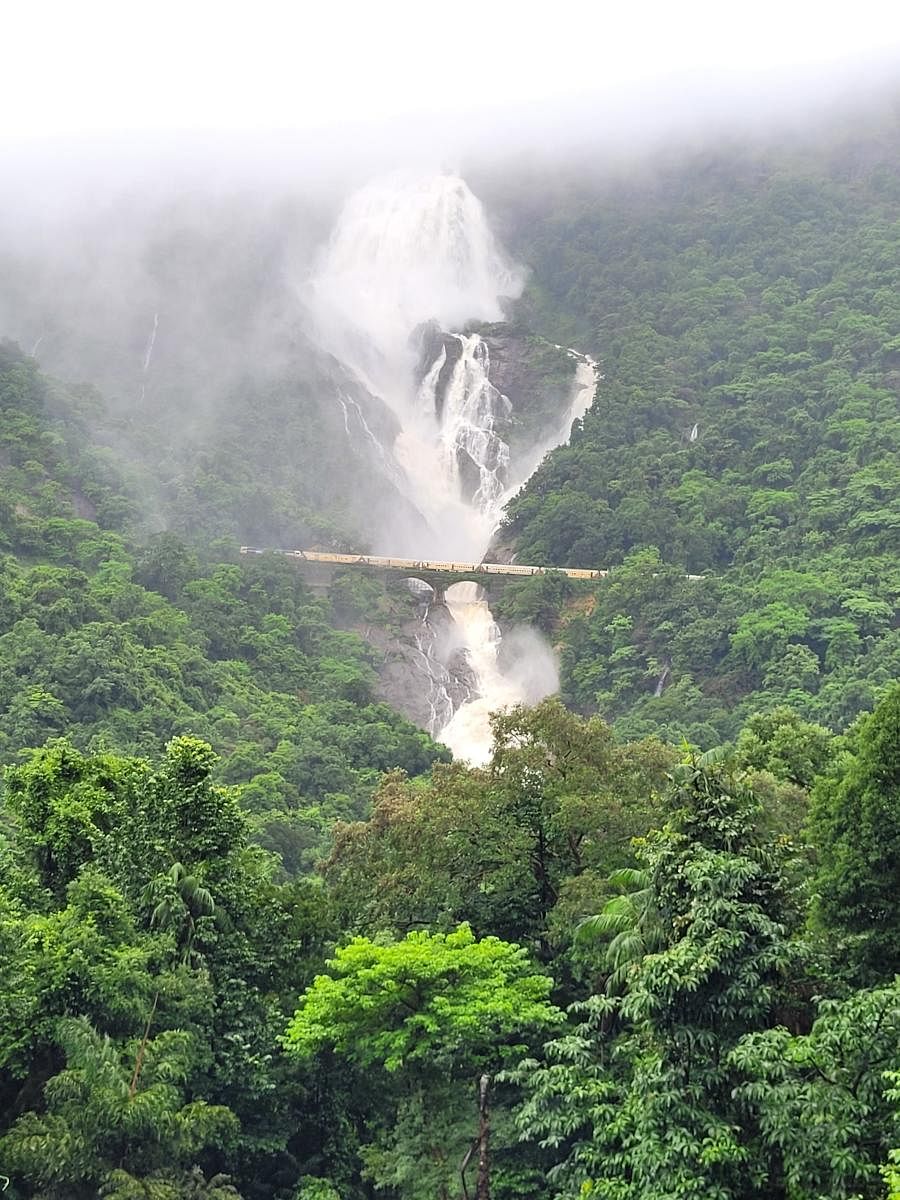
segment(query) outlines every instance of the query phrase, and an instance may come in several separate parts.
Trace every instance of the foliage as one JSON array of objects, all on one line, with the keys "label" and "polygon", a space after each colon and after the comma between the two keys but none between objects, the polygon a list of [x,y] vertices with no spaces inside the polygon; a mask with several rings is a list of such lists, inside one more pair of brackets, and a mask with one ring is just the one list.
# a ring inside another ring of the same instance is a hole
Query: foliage
[{"label": "foliage", "polygon": [[813,793],[811,824],[820,859],[813,916],[816,925],[828,939],[837,960],[854,981],[870,984],[888,981],[900,972],[900,897],[896,883],[900,876],[900,686],[895,686],[871,715],[862,719],[855,733],[854,752],[841,762],[841,770],[821,778]]},{"label": "foliage", "polygon": [[620,745],[602,721],[580,719],[551,699],[531,709],[515,708],[494,718],[495,748],[490,766],[482,771],[436,766],[428,785],[388,776],[376,796],[370,821],[336,828],[334,851],[324,870],[343,921],[351,928],[404,930],[422,923],[447,929],[460,921],[470,921],[476,930],[524,940],[543,956],[568,944],[572,921],[589,910],[610,871],[633,861],[629,839],[645,830],[674,753],[655,739]]},{"label": "foliage", "polygon": [[[254,1195],[258,1161],[282,1154],[295,1130],[299,1085],[289,1076],[279,1042],[294,999],[321,963],[329,926],[320,888],[310,882],[279,882],[275,862],[250,845],[234,792],[212,783],[216,756],[199,739],[180,737],[157,764],[107,754],[84,756],[64,741],[34,752],[23,765],[8,771],[0,850],[6,868],[0,890],[0,938],[10,973],[0,1004],[0,1137],[18,1195],[146,1195],[163,1197]],[[192,1123],[216,1115],[207,1142],[189,1138]],[[142,1113],[158,1097],[160,1132]],[[288,1189],[300,1166],[282,1167]],[[124,1116],[113,1101],[124,1090]]]},{"label": "foliage", "polygon": [[884,1071],[900,1067],[900,985],[899,981],[889,988],[858,992],[845,1001],[822,1001],[813,1027],[807,1035],[793,1036],[783,1027],[749,1035],[732,1051],[731,1060],[748,1080],[737,1088],[737,1098],[745,1104],[773,1161],[772,1177],[781,1180],[786,1193],[797,1200],[847,1200],[860,1195],[880,1195],[881,1165],[900,1134],[900,1122],[885,1098]]},{"label": "foliage", "polygon": [[380,1188],[398,1188],[401,1194],[419,1200],[437,1195],[449,1197],[458,1180],[459,1166],[471,1141],[478,1075],[491,1075],[512,1055],[562,1019],[562,1013],[548,1000],[553,981],[534,967],[523,949],[492,936],[477,940],[467,925],[448,933],[411,932],[403,940],[354,938],[328,964],[331,974],[318,976],[304,995],[287,1032],[287,1048],[304,1059],[327,1048],[364,1071],[382,1068],[386,1077],[381,1092],[391,1098],[380,1129],[359,1151],[365,1174]]},{"label": "foliage", "polygon": [[[374,698],[373,652],[355,634],[336,630],[330,603],[313,597],[292,565],[274,556],[244,562],[203,560],[171,531],[136,544],[129,523],[135,509],[128,480],[107,455],[90,449],[84,401],[43,379],[32,361],[8,346],[0,349],[0,715],[0,762],[12,762],[19,751],[63,734],[81,751],[109,747],[140,755],[156,754],[174,735],[193,734],[211,742],[222,755],[216,773],[224,782],[241,784],[258,838],[280,854],[291,873],[310,870],[335,818],[362,815],[380,772],[398,767],[417,775],[448,754]],[[91,837],[90,830],[71,828],[70,837]],[[228,559],[236,559],[235,546],[219,547]]]},{"label": "foliage", "polygon": [[[770,1021],[781,981],[793,958],[780,917],[782,885],[775,856],[755,831],[753,799],[729,772],[721,755],[707,754],[674,768],[669,798],[670,822],[644,848],[650,897],[643,905],[657,913],[662,948],[641,958],[626,977],[628,990],[622,1001],[595,1000],[575,1037],[552,1044],[545,1067],[522,1064],[515,1076],[529,1095],[518,1117],[524,1135],[557,1152],[553,1170],[565,1194],[658,1200],[686,1197],[755,1197],[767,1171],[765,1159],[754,1153],[752,1130],[740,1121],[733,1096],[737,1078],[727,1054],[744,1035]],[[625,1031],[612,1043],[616,1015]]]},{"label": "foliage", "polygon": [[[246,378],[204,383],[210,362],[153,386],[127,419],[128,399],[54,383],[14,346],[0,346],[0,809],[0,1161],[12,1200],[372,1200],[453,1200],[480,1121],[476,1077],[490,1076],[490,1184],[495,1200],[875,1200],[898,1191],[898,780],[900,639],[896,627],[898,305],[896,113],[881,122],[786,145],[667,154],[647,172],[504,173],[482,187],[532,274],[514,317],[530,371],[552,383],[572,362],[535,330],[598,355],[604,377],[593,409],[514,501],[500,542],[523,561],[613,568],[595,588],[551,574],[511,583],[496,606],[502,620],[531,622],[555,638],[562,656],[563,698],[496,715],[492,761],[471,770],[376,700],[378,654],[351,629],[389,640],[405,615],[404,602],[363,574],[337,574],[327,599],[314,595],[283,555],[237,556],[237,543],[346,546],[373,524],[404,523],[404,499],[361,451],[352,489],[339,468],[353,417],[333,402],[336,368],[293,333],[274,367],[251,361],[226,287],[215,301],[223,357],[239,343]],[[184,233],[150,251],[159,278],[205,263],[202,239]],[[188,427],[184,397],[200,387],[217,419]],[[369,414],[385,444],[397,430],[375,401]],[[548,421],[535,404],[515,436]]]},{"label": "foliage", "polygon": [[365,1066],[379,1064],[394,1072],[425,1058],[433,1066],[453,1069],[461,1059],[472,1064],[472,1070],[496,1060],[501,1044],[527,1028],[542,1028],[554,1024],[558,1011],[547,1001],[552,981],[532,969],[523,950],[493,937],[477,940],[465,924],[450,934],[409,933],[401,942],[376,943],[364,938],[353,938],[328,964],[334,975],[318,976],[304,997],[288,1031],[288,1045],[304,1056],[327,1044]]},{"label": "foliage", "polygon": [[[100,1037],[83,1018],[61,1020],[58,1039],[66,1058],[66,1068],[45,1084],[46,1113],[26,1113],[0,1142],[0,1153],[12,1172],[37,1183],[47,1200],[69,1200],[96,1195],[99,1187],[105,1194],[121,1198],[144,1195],[174,1198],[191,1195],[189,1170],[195,1158],[208,1144],[228,1142],[238,1124],[229,1109],[185,1099],[184,1090],[194,1052],[189,1034],[173,1031],[159,1036],[147,1046],[146,1062],[138,1090],[129,1089],[129,1068],[109,1038]],[[220,1194],[237,1196],[237,1192],[227,1188]],[[198,1195],[216,1196],[203,1190]]]},{"label": "foliage", "polygon": [[[897,1200],[900,1195],[900,1149],[894,1148],[889,1153],[889,1160],[883,1169],[884,1178],[888,1188],[888,1195],[887,1200]],[[886,1077],[894,1086],[889,1087],[886,1094],[888,1099],[894,1102],[900,1101],[900,1087],[896,1086],[900,1083],[900,1072],[887,1072]]]},{"label": "foliage", "polygon": [[[789,142],[673,148],[641,171],[579,162],[576,170],[485,178],[482,190],[530,272],[530,285],[516,312],[518,319],[598,357],[603,372],[597,398],[567,446],[552,454],[512,503],[503,540],[525,562],[614,569],[597,588],[594,611],[562,624],[564,698],[584,712],[600,712],[628,737],[648,733],[706,744],[735,736],[746,716],[788,703],[806,720],[839,730],[872,705],[900,668],[896,627],[898,496],[898,309],[896,106]],[[707,576],[694,584],[680,578],[686,572]]]}]

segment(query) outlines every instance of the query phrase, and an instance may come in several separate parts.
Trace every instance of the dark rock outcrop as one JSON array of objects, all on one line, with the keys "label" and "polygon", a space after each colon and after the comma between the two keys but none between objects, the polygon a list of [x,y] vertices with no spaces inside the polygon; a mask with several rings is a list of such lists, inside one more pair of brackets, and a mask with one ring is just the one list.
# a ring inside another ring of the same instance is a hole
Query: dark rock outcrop
[{"label": "dark rock outcrop", "polygon": [[476,692],[476,679],[459,645],[456,628],[448,610],[442,603],[423,602],[418,614],[394,633],[378,626],[358,630],[382,657],[376,668],[379,680],[376,690],[377,697],[433,735],[438,735],[459,707]]}]

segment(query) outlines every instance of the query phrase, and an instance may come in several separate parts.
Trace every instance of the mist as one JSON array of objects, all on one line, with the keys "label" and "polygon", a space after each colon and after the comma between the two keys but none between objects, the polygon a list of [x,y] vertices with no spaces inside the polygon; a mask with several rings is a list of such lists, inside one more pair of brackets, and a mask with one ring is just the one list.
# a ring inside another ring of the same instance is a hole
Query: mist
[{"label": "mist", "polygon": [[[487,220],[502,239],[510,207],[552,190],[557,180],[652,176],[663,164],[714,148],[805,143],[851,133],[871,107],[900,102],[900,46],[891,46],[891,26],[881,26],[882,50],[832,55],[828,62],[748,63],[729,73],[714,64],[615,81],[574,77],[563,94],[477,104],[465,92],[423,112],[348,118],[337,125],[326,110],[306,128],[168,128],[57,130],[0,129],[2,196],[0,203],[0,336],[16,341],[54,374],[99,385],[114,409],[127,412],[151,400],[165,378],[203,369],[204,382],[183,410],[185,421],[201,435],[223,389],[233,385],[248,360],[281,369],[297,331],[309,331],[309,288],[318,270],[320,293],[323,249],[348,197],[389,172],[458,172],[488,204]],[[416,264],[414,315],[426,320],[426,292],[448,290]],[[149,331],[158,324],[153,377],[142,371]],[[365,325],[397,308],[395,295],[384,308],[368,300]],[[488,320],[493,304],[486,293],[468,316]],[[366,280],[345,278],[355,305],[366,292]],[[458,324],[466,305],[457,303],[447,322]],[[331,310],[344,303],[332,286]]]}]

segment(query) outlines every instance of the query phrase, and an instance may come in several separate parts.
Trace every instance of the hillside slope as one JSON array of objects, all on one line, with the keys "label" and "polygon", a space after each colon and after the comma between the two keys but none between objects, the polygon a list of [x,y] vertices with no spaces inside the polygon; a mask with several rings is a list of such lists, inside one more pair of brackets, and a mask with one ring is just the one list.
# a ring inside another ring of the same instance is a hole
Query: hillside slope
[{"label": "hillside slope", "polygon": [[373,653],[358,636],[336,630],[329,602],[313,597],[291,565],[272,557],[238,564],[233,546],[219,545],[221,561],[202,560],[173,534],[157,535],[138,548],[127,532],[137,510],[130,487],[106,451],[91,446],[89,426],[97,421],[102,401],[89,391],[67,390],[41,377],[33,361],[9,346],[0,348],[0,637],[0,762],[13,762],[19,750],[63,734],[82,748],[114,747],[131,753],[154,754],[174,735],[189,733],[208,739],[222,758],[218,777],[241,786],[242,803],[255,813],[260,837],[278,847],[290,871],[308,865],[334,818],[361,814],[380,772],[400,767],[416,775],[446,753],[374,697]]},{"label": "hillside slope", "polygon": [[[681,154],[650,171],[518,187],[502,209],[515,229],[515,249],[532,267],[532,286],[522,305],[527,319],[599,356],[604,377],[595,403],[568,447],[555,453],[513,503],[504,539],[514,541],[520,560],[582,566],[628,565],[600,594],[592,616],[572,621],[563,631],[564,697],[582,710],[602,712],[627,733],[654,731],[704,740],[731,735],[749,711],[787,700],[815,719],[837,727],[873,703],[880,687],[900,669],[900,647],[894,616],[898,585],[900,405],[900,120],[885,116],[848,134],[785,147]],[[709,573],[710,581],[690,586],[679,578],[683,572]]]}]

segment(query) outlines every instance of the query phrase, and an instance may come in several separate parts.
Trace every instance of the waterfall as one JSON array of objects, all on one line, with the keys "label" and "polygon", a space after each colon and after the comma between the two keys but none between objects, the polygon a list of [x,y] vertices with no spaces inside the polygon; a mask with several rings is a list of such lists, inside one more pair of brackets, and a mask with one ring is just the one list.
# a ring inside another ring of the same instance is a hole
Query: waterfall
[{"label": "waterfall", "polygon": [[[577,365],[572,395],[558,427],[514,464],[501,429],[510,416],[510,401],[491,383],[489,346],[477,333],[461,332],[472,321],[495,322],[503,318],[503,299],[519,296],[525,277],[496,243],[481,204],[462,179],[448,173],[424,178],[397,174],[364,187],[347,201],[308,288],[307,300],[322,344],[395,413],[400,431],[392,445],[378,447],[403,475],[405,493],[422,518],[413,546],[399,530],[383,530],[376,551],[454,561],[480,561],[502,516],[503,507],[553,447],[567,440],[572,425],[590,406],[599,375],[594,360],[569,350]],[[481,590],[475,584],[459,584],[447,589],[446,604],[456,628],[460,650],[475,681],[474,693],[454,710],[438,661],[423,640],[415,642],[429,690],[430,730],[461,758],[480,764],[490,755],[489,713],[516,702],[533,702],[557,687],[552,652],[533,635],[527,648],[518,648],[529,669],[502,660],[500,631]],[[443,340],[417,381],[414,332],[429,324],[442,332]],[[346,394],[341,397],[345,428],[351,423]],[[365,426],[364,414],[354,405],[356,421]]]},{"label": "waterfall", "polygon": [[418,391],[417,401],[420,412],[431,418],[438,419],[437,396],[437,386],[438,380],[447,360],[446,348],[442,345],[438,356],[424,377]]},{"label": "waterfall", "polygon": [[434,637],[428,625],[428,614],[427,610],[421,622],[425,632],[418,632],[414,637],[419,670],[426,681],[426,699],[429,709],[426,729],[433,737],[437,737],[448,726],[454,714],[454,705],[450,692],[452,684],[452,678],[445,664],[433,653]]},{"label": "waterfall", "polygon": [[152,327],[147,343],[143,362],[142,373],[146,375],[150,367],[154,348],[158,330],[159,318],[158,311],[154,315]]},{"label": "waterfall", "polygon": [[[598,363],[590,356],[569,348],[565,352],[577,363],[570,401],[559,424],[546,435],[517,463],[508,487],[500,497],[496,506],[496,520],[498,524],[504,507],[538,468],[546,455],[552,450],[568,442],[574,422],[583,418],[592,404],[600,376]],[[556,345],[556,349],[563,350],[562,346]]]},{"label": "waterfall", "polygon": [[371,429],[357,400],[356,400],[338,388],[336,396],[342,412],[344,427],[352,448],[356,443],[351,431],[350,416],[351,409],[365,443],[369,443],[374,451],[375,459],[379,464],[385,476],[398,486],[400,492],[405,492],[406,478],[398,468],[392,456]]},{"label": "waterfall", "polygon": [[504,403],[487,379],[487,347],[477,335],[459,336],[462,353],[450,380],[451,403],[437,412],[436,385],[447,360],[444,348],[417,388],[412,333],[430,320],[445,330],[457,329],[472,320],[495,321],[502,317],[502,299],[520,294],[523,273],[508,261],[494,238],[482,206],[462,179],[448,174],[424,177],[396,174],[364,187],[346,202],[308,288],[308,301],[321,342],[354,373],[366,390],[381,398],[397,417],[401,432],[393,445],[384,449],[407,477],[404,492],[422,518],[417,544],[410,544],[406,531],[384,529],[374,548],[384,552],[469,560],[482,556],[496,522],[490,507],[503,491],[508,455],[506,444],[494,432],[494,422]]},{"label": "waterfall", "polygon": [[490,714],[500,708],[520,702],[523,698],[512,680],[504,676],[499,663],[501,632],[493,617],[481,588],[475,582],[463,582],[451,586],[446,592],[446,604],[460,632],[465,654],[477,681],[478,695],[460,706],[438,733],[439,739],[449,746],[456,756],[477,764],[487,762],[491,751]]},{"label": "waterfall", "polygon": [[312,300],[320,331],[340,358],[351,362],[382,391],[394,388],[409,356],[409,335],[418,325],[433,319],[445,330],[461,329],[468,321],[499,321],[503,316],[501,297],[517,297],[523,286],[522,272],[507,260],[492,234],[481,204],[462,179],[451,174],[419,176],[397,173],[363,187],[347,201],[312,281]]},{"label": "waterfall", "polygon": [[147,377],[150,367],[158,331],[159,319],[159,314],[157,311],[154,315],[151,331],[146,346],[142,367],[142,379],[139,403],[143,405],[146,395],[147,381]]},{"label": "waterfall", "polygon": [[[455,497],[463,499],[484,514],[492,514],[497,499],[503,492],[510,461],[509,447],[495,431],[498,414],[508,415],[509,403],[489,381],[489,349],[480,336],[455,335],[461,346],[461,353],[447,387],[440,424],[440,434],[448,485]],[[467,468],[470,487],[466,482]]]}]

